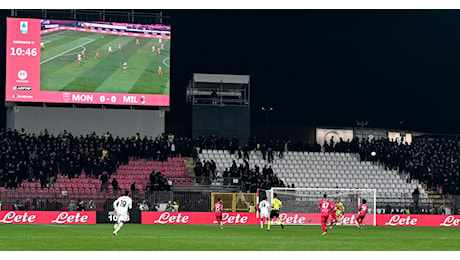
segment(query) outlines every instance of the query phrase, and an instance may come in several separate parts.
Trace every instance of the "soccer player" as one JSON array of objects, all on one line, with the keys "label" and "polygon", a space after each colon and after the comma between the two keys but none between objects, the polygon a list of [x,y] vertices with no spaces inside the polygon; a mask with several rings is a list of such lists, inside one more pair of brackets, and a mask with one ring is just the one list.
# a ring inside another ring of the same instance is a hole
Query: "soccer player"
[{"label": "soccer player", "polygon": [[161,44],[161,50],[164,50],[164,44]]},{"label": "soccer player", "polygon": [[277,194],[275,193],[271,203],[271,206],[272,210],[271,210],[269,219],[268,224],[267,231],[270,231],[271,221],[272,223],[274,217],[279,225],[280,223],[282,230],[284,227],[279,217],[279,211],[281,207],[282,209],[282,201],[278,199]]},{"label": "soccer player", "polygon": [[108,52],[113,52],[111,45],[110,47],[109,45]]},{"label": "soccer player", "polygon": [[266,198],[264,198],[259,204],[258,209],[260,213],[260,224],[262,229],[263,227],[264,220],[268,222],[270,217],[269,214],[270,205]]},{"label": "soccer player", "polygon": [[321,213],[321,227],[323,231],[323,235],[326,235],[327,233],[327,221],[330,213],[331,207],[331,202],[327,199],[327,195],[325,194],[324,193],[323,198],[319,203],[318,208],[320,209]]},{"label": "soccer player", "polygon": [[136,39],[136,45],[140,45],[139,40],[140,39]]},{"label": "soccer player", "polygon": [[164,74],[162,72],[162,68],[160,65],[158,69],[158,74],[162,74],[160,75]]},{"label": "soccer player", "polygon": [[160,37],[158,43],[161,43],[162,41]]},{"label": "soccer player", "polygon": [[118,47],[121,52],[121,44],[118,44]]},{"label": "soccer player", "polygon": [[44,42],[42,42],[40,43],[41,49],[45,49],[45,45]]},{"label": "soccer player", "polygon": [[82,57],[85,57],[85,50],[83,50],[81,54]]},{"label": "soccer player", "polygon": [[357,226],[358,228],[362,229],[363,225],[362,222],[365,217],[367,212],[368,212],[368,205],[366,204],[367,202],[364,198],[358,209]]},{"label": "soccer player", "polygon": [[118,214],[117,215],[117,221],[114,226],[115,231],[114,229],[113,235],[117,237],[117,233],[128,219],[128,210],[133,208],[132,207],[132,199],[128,196],[130,191],[126,190],[125,191],[124,195],[119,197],[118,199],[114,201],[113,205],[114,209],[114,213]]},{"label": "soccer player", "polygon": [[223,205],[221,197],[220,199],[219,197],[217,201],[214,205],[214,210],[216,218],[218,225],[219,223],[222,230],[223,228],[223,223],[222,219]]},{"label": "soccer player", "polygon": [[127,69],[127,62],[124,62],[123,64],[123,68],[124,70]]},{"label": "soccer player", "polygon": [[343,227],[343,223],[341,217],[344,213],[343,213],[345,209],[344,205],[340,199],[338,199],[338,204],[337,202],[338,207],[336,213],[338,221],[338,223],[340,223]]},{"label": "soccer player", "polygon": [[157,51],[159,55],[160,53],[160,48],[157,48]]},{"label": "soccer player", "polygon": [[81,55],[82,54],[78,53],[77,58],[78,63],[81,64]]},{"label": "soccer player", "polygon": [[100,56],[99,55],[99,51],[97,51],[96,54],[95,58],[99,58]]},{"label": "soccer player", "polygon": [[152,52],[156,51],[155,50],[155,46],[153,44],[152,46]]},{"label": "soccer player", "polygon": [[332,227],[336,225],[337,221],[337,215],[336,213],[338,209],[338,198],[335,198],[333,203],[331,205],[331,209],[330,214],[331,218],[330,223],[330,229],[332,229]]}]

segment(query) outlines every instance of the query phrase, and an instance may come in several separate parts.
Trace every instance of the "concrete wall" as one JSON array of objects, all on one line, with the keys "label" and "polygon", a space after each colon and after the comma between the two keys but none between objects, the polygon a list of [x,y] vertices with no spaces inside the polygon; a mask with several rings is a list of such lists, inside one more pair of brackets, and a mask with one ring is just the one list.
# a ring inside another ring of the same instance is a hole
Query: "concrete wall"
[{"label": "concrete wall", "polygon": [[69,131],[74,135],[84,135],[89,134],[95,131],[97,135],[101,135],[107,131],[112,132],[112,136],[131,137],[138,131],[143,137],[145,135],[155,137],[164,132],[165,128],[165,121],[164,112],[162,113],[158,110],[141,110],[119,109],[85,108],[53,107],[39,107],[13,106],[7,108],[7,128],[18,129],[24,128],[27,133],[34,133],[38,134],[46,128],[50,134],[57,135],[65,130]]}]

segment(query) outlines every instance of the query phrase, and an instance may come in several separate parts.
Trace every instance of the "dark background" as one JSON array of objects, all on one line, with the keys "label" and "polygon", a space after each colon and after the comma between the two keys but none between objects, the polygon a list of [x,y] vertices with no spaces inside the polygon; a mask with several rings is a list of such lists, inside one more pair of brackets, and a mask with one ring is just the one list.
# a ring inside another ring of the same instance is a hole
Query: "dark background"
[{"label": "dark background", "polygon": [[[185,103],[185,89],[193,73],[238,74],[251,75],[251,127],[253,134],[263,135],[260,131],[266,123],[282,132],[296,127],[300,129],[311,125],[356,127],[356,119],[369,121],[368,127],[401,129],[437,133],[460,134],[460,107],[459,103],[460,73],[460,10],[161,10],[172,28],[171,75],[171,111],[166,113],[166,131],[190,136],[191,126],[191,107]],[[1,10],[0,27],[0,50],[5,50],[6,38],[6,17],[11,13],[7,10]],[[5,51],[0,53],[0,82],[5,82]],[[0,126],[5,127],[5,107],[0,108]],[[261,106],[274,108],[267,119],[265,112],[261,111]],[[4,86],[0,90],[0,103],[4,104]],[[144,13],[152,13],[160,10],[138,10]]]}]

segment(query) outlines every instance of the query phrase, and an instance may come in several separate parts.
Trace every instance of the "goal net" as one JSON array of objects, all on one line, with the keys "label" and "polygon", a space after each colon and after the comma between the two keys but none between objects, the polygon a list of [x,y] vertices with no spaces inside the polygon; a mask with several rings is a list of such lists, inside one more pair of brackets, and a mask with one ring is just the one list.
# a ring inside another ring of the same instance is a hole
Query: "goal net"
[{"label": "goal net", "polygon": [[366,218],[372,219],[372,222],[375,227],[376,223],[376,189],[339,189],[311,188],[293,188],[275,187],[269,190],[259,190],[257,194],[257,202],[265,198],[270,202],[273,198],[273,195],[276,193],[278,197],[283,203],[282,212],[291,213],[319,213],[318,206],[320,200],[322,200],[324,194],[327,194],[328,198],[332,203],[336,197],[343,202],[345,209],[344,214],[357,214],[359,206],[363,199],[366,199],[368,207],[368,212]]}]

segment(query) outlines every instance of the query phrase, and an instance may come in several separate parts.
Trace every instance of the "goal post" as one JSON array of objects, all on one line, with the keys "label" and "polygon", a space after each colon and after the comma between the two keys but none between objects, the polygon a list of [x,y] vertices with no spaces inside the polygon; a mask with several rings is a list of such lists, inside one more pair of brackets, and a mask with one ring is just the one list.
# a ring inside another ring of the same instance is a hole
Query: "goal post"
[{"label": "goal post", "polygon": [[376,226],[376,189],[360,189],[320,188],[296,188],[274,187],[269,190],[259,190],[257,194],[257,202],[266,197],[269,202],[273,199],[273,195],[276,193],[283,204],[282,212],[291,213],[319,213],[318,206],[319,201],[322,200],[324,194],[327,194],[329,200],[333,202],[334,198],[339,198],[343,203],[345,207],[344,214],[357,214],[359,205],[363,199],[366,199],[369,210],[367,214],[366,218],[372,218],[373,225]]}]

